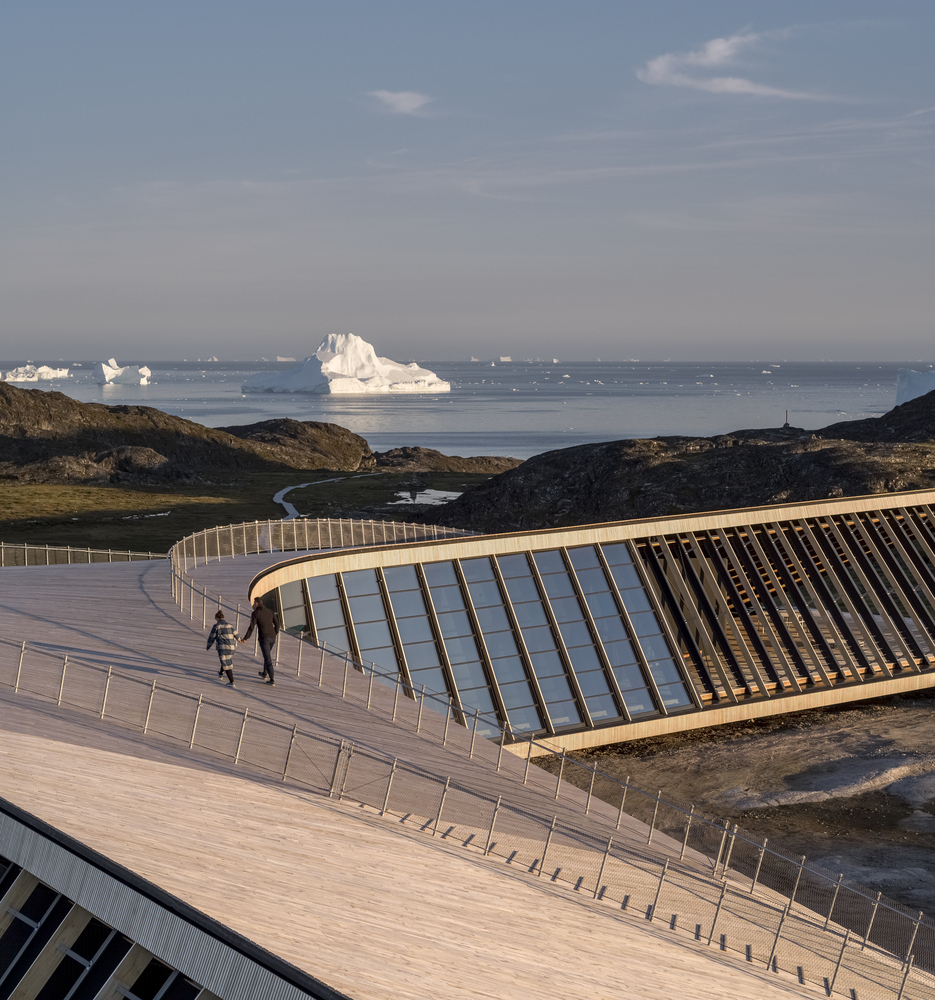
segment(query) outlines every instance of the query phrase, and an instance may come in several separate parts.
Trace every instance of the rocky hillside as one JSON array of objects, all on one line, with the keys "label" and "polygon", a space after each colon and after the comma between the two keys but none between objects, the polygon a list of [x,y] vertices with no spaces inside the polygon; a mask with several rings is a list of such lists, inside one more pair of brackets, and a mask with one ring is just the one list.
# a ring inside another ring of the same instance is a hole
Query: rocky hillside
[{"label": "rocky hillside", "polygon": [[470,490],[430,517],[435,522],[482,531],[520,530],[826,498],[935,487],[935,397],[934,393],[911,401],[876,419],[840,423],[815,431],[792,428],[741,431],[709,438],[675,437],[624,440],[547,452]]},{"label": "rocky hillside", "polygon": [[493,475],[515,468],[523,463],[518,459],[500,456],[477,456],[466,458],[458,456],[447,456],[436,450],[419,447],[403,447],[375,453],[377,468],[388,472],[439,472],[488,474]]}]

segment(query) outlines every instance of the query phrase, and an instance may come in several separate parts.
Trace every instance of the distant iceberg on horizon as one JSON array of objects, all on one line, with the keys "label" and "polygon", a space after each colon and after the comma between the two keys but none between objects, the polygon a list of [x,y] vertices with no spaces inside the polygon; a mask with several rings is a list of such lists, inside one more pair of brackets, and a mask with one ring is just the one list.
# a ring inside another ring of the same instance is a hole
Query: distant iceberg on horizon
[{"label": "distant iceberg on horizon", "polygon": [[322,342],[317,351],[297,367],[280,372],[259,372],[248,377],[243,383],[242,392],[336,393],[450,392],[450,383],[439,379],[436,374],[413,363],[406,365],[376,355],[373,346],[354,334],[330,334]]},{"label": "distant iceberg on horizon", "polygon": [[107,362],[98,362],[93,370],[99,384],[121,384],[148,385],[152,372],[147,366],[119,366],[114,358],[110,358]]},{"label": "distant iceberg on horizon", "polygon": [[70,377],[69,368],[52,368],[48,366],[37,366],[30,363],[7,372],[1,379],[7,382],[35,382],[62,379]]},{"label": "distant iceberg on horizon", "polygon": [[935,390],[935,371],[920,372],[909,369],[899,369],[897,375],[896,406],[901,405],[906,402]]}]

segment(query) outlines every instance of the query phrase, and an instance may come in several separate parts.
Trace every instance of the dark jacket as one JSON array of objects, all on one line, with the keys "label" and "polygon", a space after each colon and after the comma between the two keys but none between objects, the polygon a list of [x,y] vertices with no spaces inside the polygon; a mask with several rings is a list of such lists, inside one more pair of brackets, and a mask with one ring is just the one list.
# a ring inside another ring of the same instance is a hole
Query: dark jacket
[{"label": "dark jacket", "polygon": [[265,606],[254,610],[252,614],[249,627],[243,638],[248,639],[252,636],[255,626],[261,639],[276,639],[280,626],[277,614]]}]

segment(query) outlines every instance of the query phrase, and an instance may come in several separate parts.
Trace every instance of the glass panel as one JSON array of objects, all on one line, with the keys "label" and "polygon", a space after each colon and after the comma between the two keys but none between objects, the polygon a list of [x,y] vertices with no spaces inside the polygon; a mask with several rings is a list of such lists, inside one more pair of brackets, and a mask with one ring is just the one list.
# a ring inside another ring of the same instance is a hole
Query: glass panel
[{"label": "glass panel", "polygon": [[604,695],[609,693],[609,686],[603,672],[599,670],[583,672],[576,671],[576,676],[582,692],[586,698],[599,695]]},{"label": "glass panel", "polygon": [[540,574],[544,574],[565,572],[566,568],[560,552],[557,549],[533,553],[533,557]]},{"label": "glass panel", "polygon": [[514,605],[514,612],[521,628],[525,628],[540,625],[544,625],[548,623],[548,619],[539,601]]},{"label": "glass panel", "polygon": [[558,622],[577,621],[584,619],[577,597],[567,597],[550,601],[553,613]]},{"label": "glass panel", "polygon": [[414,566],[400,566],[398,567],[384,568],[383,572],[387,587],[390,591],[419,590],[419,585],[417,574]]},{"label": "glass panel", "polygon": [[441,563],[423,564],[423,571],[427,581],[431,587],[441,586],[456,585],[458,581],[452,562],[439,562]]},{"label": "glass panel", "polygon": [[496,579],[488,557],[460,561],[464,577],[469,582],[483,581]]},{"label": "glass panel", "polygon": [[653,678],[658,684],[681,683],[682,679],[675,665],[671,659],[651,661],[648,665]]},{"label": "glass panel", "polygon": [[576,674],[580,671],[593,670],[601,669],[601,664],[597,653],[593,645],[582,645],[584,646],[574,647],[568,650],[569,656]]},{"label": "glass panel", "polygon": [[569,549],[568,552],[569,558],[575,570],[579,572],[579,580],[580,578],[580,571],[595,567],[600,568],[600,563],[593,546],[587,546],[585,547]]},{"label": "glass panel", "polygon": [[543,577],[543,584],[549,598],[557,598],[573,596],[575,593],[574,588],[567,574],[551,574]]},{"label": "glass panel", "polygon": [[506,579],[505,581],[510,598],[513,602],[536,601],[540,600],[539,592],[533,579],[529,576]]},{"label": "glass panel", "polygon": [[306,631],[308,627],[306,617],[306,613],[304,603],[301,607],[285,608],[283,611],[283,628],[291,632]]},{"label": "glass panel", "polygon": [[551,649],[555,649],[555,642],[549,627],[539,627],[538,628],[526,629],[523,630],[523,637],[528,650],[532,653]]},{"label": "glass panel", "polygon": [[379,589],[375,570],[370,569],[342,573],[342,579],[346,593],[349,597],[375,594],[379,594]]},{"label": "glass panel", "polygon": [[631,689],[642,688],[646,688],[646,681],[639,667],[635,664],[629,664],[623,666],[615,667],[613,672],[620,688],[624,692]]},{"label": "glass panel", "polygon": [[572,698],[571,692],[567,681],[564,676],[553,676],[539,679],[540,688],[547,703],[551,706],[552,702],[562,701],[566,701]]},{"label": "glass panel", "polygon": [[653,612],[646,612],[640,614],[630,615],[630,619],[637,636],[652,635],[660,634],[660,628]]},{"label": "glass panel", "polygon": [[501,606],[478,609],[477,614],[479,623],[483,632],[496,632],[510,630],[510,623],[504,608]]},{"label": "glass panel", "polygon": [[548,703],[549,714],[554,726],[561,726],[576,725],[580,724],[580,717],[574,703],[570,701],[558,703]]},{"label": "glass panel", "polygon": [[366,597],[353,597],[349,599],[349,603],[352,617],[355,623],[382,620],[386,620],[386,613],[382,599],[378,596],[368,596]]},{"label": "glass panel", "polygon": [[624,589],[631,588],[642,587],[642,583],[637,572],[632,565],[622,565],[618,566],[611,566],[612,575],[617,586]]},{"label": "glass panel", "polygon": [[653,637],[640,638],[640,645],[643,650],[647,660],[671,659],[672,657],[665,639],[661,636],[651,636]]},{"label": "glass panel", "polygon": [[433,636],[429,621],[426,617],[398,619],[396,624],[403,644],[433,640]]},{"label": "glass panel", "polygon": [[459,691],[481,687],[486,687],[487,681],[483,668],[479,662],[468,662],[451,666]]},{"label": "glass panel", "polygon": [[304,600],[301,583],[300,581],[294,581],[280,585],[280,597],[283,609],[298,607],[304,607]]},{"label": "glass panel", "polygon": [[542,728],[538,713],[534,706],[509,711],[508,716],[511,728],[513,731],[518,733],[523,732],[536,731]]},{"label": "glass panel", "polygon": [[648,691],[644,689],[634,689],[624,693],[624,699],[627,709],[631,716],[654,713],[657,711],[654,706]]},{"label": "glass panel", "polygon": [[363,649],[392,646],[392,641],[388,625],[385,621],[354,625],[359,647]]},{"label": "glass panel", "polygon": [[441,612],[451,610],[460,610],[464,608],[464,602],[459,587],[434,587],[430,590],[433,603],[437,612]]},{"label": "glass panel", "polygon": [[346,623],[343,608],[339,601],[326,601],[324,602],[315,602],[313,606],[313,611],[317,628],[319,629],[337,626],[342,626]]},{"label": "glass panel", "polygon": [[576,622],[567,622],[561,625],[560,630],[566,646],[579,646],[593,643],[593,639],[586,623],[582,621]]},{"label": "glass panel", "polygon": [[683,686],[680,682],[679,684],[660,685],[659,691],[664,704],[668,709],[682,707],[686,707],[692,704],[691,700],[687,694]]},{"label": "glass panel", "polygon": [[627,564],[632,562],[628,549],[625,543],[603,544],[602,550],[607,563],[612,566]]},{"label": "glass panel", "polygon": [[612,666],[618,666],[626,664],[636,664],[637,657],[629,641],[618,641],[604,644],[605,651]]},{"label": "glass panel", "polygon": [[468,614],[464,611],[457,611],[443,613],[438,615],[439,626],[443,636],[446,638],[460,636],[471,636],[473,632]]},{"label": "glass panel", "polygon": [[476,608],[502,604],[503,600],[498,586],[495,581],[488,581],[469,584],[469,591],[473,602]]},{"label": "glass panel", "polygon": [[484,637],[488,652],[491,658],[516,655],[517,651],[516,643],[512,632],[500,632],[498,633],[485,633]]},{"label": "glass panel", "polygon": [[[461,701],[464,708],[468,710],[478,710],[482,715],[487,713],[495,715],[493,703],[487,687],[465,690],[461,696]],[[466,719],[469,728],[473,729],[473,719]]]},{"label": "glass panel", "polygon": [[501,696],[508,711],[512,712],[513,709],[529,705],[533,703],[533,699],[527,682],[523,681],[522,682],[503,684],[500,685]]},{"label": "glass panel", "polygon": [[448,693],[443,671],[437,667],[433,669],[424,669],[412,672],[412,683],[417,692],[418,692],[424,684],[427,692],[436,693],[442,693],[447,697]]},{"label": "glass panel", "polygon": [[325,576],[313,577],[307,578],[307,585],[310,597],[313,602],[333,600],[338,597],[338,591],[335,577],[331,575]]},{"label": "glass panel", "polygon": [[392,593],[391,600],[394,613],[397,618],[426,614],[426,608],[422,595],[418,590]]},{"label": "glass panel", "polygon": [[405,646],[406,660],[411,672],[425,668],[438,666],[440,662],[434,641],[409,645]]},{"label": "glass panel", "polygon": [[498,565],[504,578],[523,576],[529,576],[530,570],[525,554],[514,554],[516,555],[498,556],[497,559]]},{"label": "glass panel", "polygon": [[459,662],[474,661],[479,659],[477,647],[473,637],[469,636],[466,637],[445,639],[445,646],[449,659],[452,663]]},{"label": "glass panel", "polygon": [[391,647],[378,648],[362,649],[361,653],[364,660],[372,662],[376,664],[378,668],[388,672],[395,673],[398,669],[397,659],[395,649]]},{"label": "glass panel", "polygon": [[593,720],[603,722],[613,718],[619,718],[620,715],[614,700],[610,695],[586,699],[587,706]]},{"label": "glass panel", "polygon": [[621,590],[620,595],[626,609],[631,615],[652,610],[651,602],[643,589],[632,588],[630,589]]},{"label": "glass panel", "polygon": [[587,603],[593,617],[597,618],[615,615],[619,616],[619,611],[613,596],[610,592],[604,592],[602,593],[595,593],[587,595]]},{"label": "glass panel", "polygon": [[627,639],[627,633],[622,621],[618,615],[614,617],[600,618],[596,619],[595,624],[601,639],[604,643]]},{"label": "glass panel", "polygon": [[537,677],[548,676],[555,674],[564,674],[564,669],[559,655],[556,650],[532,654],[531,658]]},{"label": "glass panel", "polygon": [[503,683],[507,683],[513,681],[526,680],[526,675],[525,670],[520,656],[509,656],[492,660],[492,666],[498,682]]},{"label": "glass panel", "polygon": [[335,647],[341,650],[349,650],[349,644],[346,629],[342,627],[338,628],[334,628],[318,629],[318,637],[320,642],[326,642]]},{"label": "glass panel", "polygon": [[579,570],[577,573],[578,580],[582,590],[585,594],[609,591],[609,585],[602,568],[598,567],[593,569]]}]

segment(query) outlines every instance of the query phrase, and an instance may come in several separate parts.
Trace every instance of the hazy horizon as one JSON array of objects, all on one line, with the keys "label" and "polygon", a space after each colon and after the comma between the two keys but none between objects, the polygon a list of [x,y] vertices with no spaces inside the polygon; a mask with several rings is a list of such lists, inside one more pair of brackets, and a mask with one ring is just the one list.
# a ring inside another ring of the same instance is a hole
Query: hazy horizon
[{"label": "hazy horizon", "polygon": [[519,357],[652,362],[873,360],[929,357],[935,299],[932,279],[935,73],[930,54],[935,14],[932,4],[848,0],[629,4],[606,0],[517,0],[441,6],[424,0],[354,0],[341,6],[285,0],[126,5],[113,0],[55,1],[0,9],[0,114],[5,140],[0,197],[0,355],[14,359],[155,362],[215,356],[224,359],[310,355],[327,333],[354,332],[397,361]]}]

